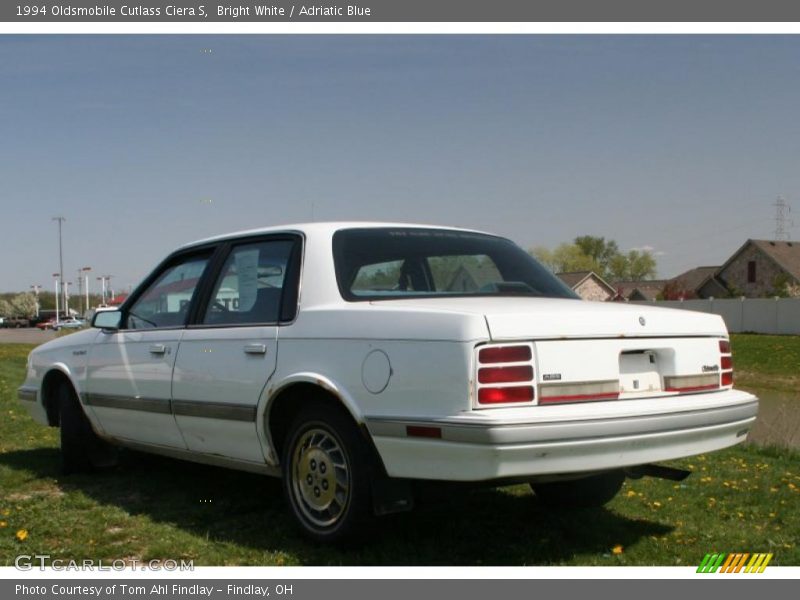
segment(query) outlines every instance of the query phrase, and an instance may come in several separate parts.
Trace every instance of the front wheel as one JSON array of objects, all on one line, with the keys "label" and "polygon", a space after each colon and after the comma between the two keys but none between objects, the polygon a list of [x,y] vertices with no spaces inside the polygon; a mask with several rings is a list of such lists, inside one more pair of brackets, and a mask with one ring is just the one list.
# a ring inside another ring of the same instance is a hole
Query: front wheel
[{"label": "front wheel", "polygon": [[318,541],[340,541],[356,536],[371,517],[371,493],[370,489],[371,451],[352,419],[340,409],[321,403],[315,403],[302,409],[290,425],[282,456],[284,493],[295,517],[307,535]]},{"label": "front wheel", "polygon": [[574,480],[530,484],[537,498],[543,505],[553,508],[582,508],[601,507],[614,498],[621,488],[626,477],[622,471],[611,471]]}]

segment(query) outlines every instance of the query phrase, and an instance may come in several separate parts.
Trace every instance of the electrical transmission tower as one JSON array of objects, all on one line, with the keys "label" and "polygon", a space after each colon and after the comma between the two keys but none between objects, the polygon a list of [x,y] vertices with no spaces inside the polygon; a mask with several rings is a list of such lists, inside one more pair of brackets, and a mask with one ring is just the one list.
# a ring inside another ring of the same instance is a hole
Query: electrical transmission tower
[{"label": "electrical transmission tower", "polygon": [[775,203],[773,205],[775,208],[775,224],[774,239],[789,241],[789,235],[787,228],[792,226],[792,223],[788,217],[791,211],[791,207],[786,202],[783,196],[778,196]]}]

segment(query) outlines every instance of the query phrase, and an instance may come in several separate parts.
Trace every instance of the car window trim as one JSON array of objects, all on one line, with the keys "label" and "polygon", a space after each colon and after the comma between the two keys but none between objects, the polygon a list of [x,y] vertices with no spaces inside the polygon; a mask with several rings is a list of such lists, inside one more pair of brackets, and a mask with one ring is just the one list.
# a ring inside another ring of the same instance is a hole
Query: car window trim
[{"label": "car window trim", "polygon": [[[207,271],[208,279],[204,274],[203,288],[200,295],[193,297],[193,306],[190,312],[185,328],[194,330],[205,329],[236,328],[246,328],[287,325],[292,323],[296,318],[298,311],[299,299],[300,273],[302,269],[302,258],[305,245],[305,238],[301,232],[282,232],[270,234],[250,236],[223,241],[214,259],[214,263]],[[289,241],[293,243],[287,264],[287,272],[281,292],[281,298],[279,304],[278,319],[274,321],[258,321],[250,323],[241,323],[229,324],[225,323],[211,324],[203,323],[202,319],[213,294],[214,288],[231,253],[239,246],[271,241]],[[287,298],[287,290],[290,285],[296,290],[295,303],[291,319],[283,320],[285,308],[284,303]]]}]

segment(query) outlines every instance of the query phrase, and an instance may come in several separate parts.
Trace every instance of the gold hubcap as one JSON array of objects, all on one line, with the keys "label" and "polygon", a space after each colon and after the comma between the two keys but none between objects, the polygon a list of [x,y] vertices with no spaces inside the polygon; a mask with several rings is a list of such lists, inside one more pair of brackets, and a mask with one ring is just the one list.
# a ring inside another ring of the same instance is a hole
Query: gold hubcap
[{"label": "gold hubcap", "polygon": [[318,526],[329,526],[335,524],[346,508],[349,500],[350,479],[347,459],[337,438],[330,432],[322,428],[314,428],[307,431],[299,438],[292,455],[291,471],[293,476],[292,487],[295,500],[305,517]]}]

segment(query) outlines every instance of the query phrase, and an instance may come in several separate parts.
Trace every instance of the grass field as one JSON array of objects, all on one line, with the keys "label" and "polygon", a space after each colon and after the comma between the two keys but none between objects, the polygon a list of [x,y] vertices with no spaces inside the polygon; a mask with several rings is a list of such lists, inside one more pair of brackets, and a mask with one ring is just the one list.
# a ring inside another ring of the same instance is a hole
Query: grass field
[{"label": "grass field", "polygon": [[[604,509],[554,513],[539,507],[526,486],[471,490],[454,487],[426,490],[414,511],[379,519],[369,542],[346,549],[322,547],[302,540],[283,505],[278,480],[127,452],[118,468],[92,475],[62,476],[59,471],[58,431],[34,424],[16,400],[16,387],[22,382],[27,345],[0,345],[0,565],[10,565],[17,554],[50,554],[52,558],[153,559],[186,559],[205,565],[696,565],[708,551],[774,552],[773,565],[800,565],[800,454],[788,450],[747,446],[672,463],[693,470],[695,474],[681,484],[651,479],[628,481],[620,494]],[[798,339],[751,340],[757,336],[738,336],[733,340],[737,367],[782,378],[794,376],[790,362],[778,367],[762,358],[780,343],[793,345],[791,352],[798,352]]]},{"label": "grass field", "polygon": [[743,334],[733,334],[731,338],[736,382],[737,386],[792,392],[797,392],[800,388],[800,336],[786,336]]}]

